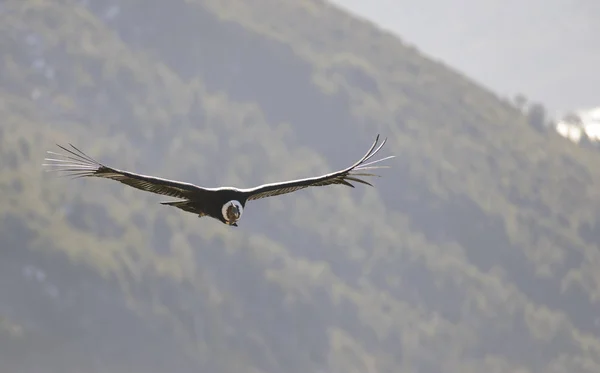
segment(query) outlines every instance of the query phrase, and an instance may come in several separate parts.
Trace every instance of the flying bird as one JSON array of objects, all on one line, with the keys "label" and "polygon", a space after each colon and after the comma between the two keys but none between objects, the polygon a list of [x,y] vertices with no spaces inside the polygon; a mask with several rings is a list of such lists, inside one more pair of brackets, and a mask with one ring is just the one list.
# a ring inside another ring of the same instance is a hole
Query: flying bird
[{"label": "flying bird", "polygon": [[43,166],[50,167],[49,171],[57,171],[74,178],[87,177],[96,177],[114,180],[141,190],[180,199],[176,201],[160,202],[161,204],[178,208],[184,211],[196,214],[200,217],[209,216],[231,226],[236,226],[243,212],[247,202],[273,196],[294,192],[308,187],[340,184],[354,188],[353,182],[374,186],[361,178],[369,176],[380,176],[365,171],[380,168],[386,168],[390,166],[376,166],[375,164],[395,157],[391,156],[366,163],[385,145],[386,139],[376,148],[379,138],[378,134],[373,144],[365,155],[358,161],[345,169],[315,177],[265,184],[251,188],[220,187],[216,188],[203,187],[188,183],[135,173],[110,167],[95,160],[70,143],[68,148],[57,144],[65,153],[48,152],[53,158],[45,158]]}]

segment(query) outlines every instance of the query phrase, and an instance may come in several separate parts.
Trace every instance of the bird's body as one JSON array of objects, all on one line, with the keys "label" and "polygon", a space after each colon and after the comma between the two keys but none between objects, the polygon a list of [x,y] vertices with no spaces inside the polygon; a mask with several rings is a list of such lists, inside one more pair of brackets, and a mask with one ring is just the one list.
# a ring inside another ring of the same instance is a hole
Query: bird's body
[{"label": "bird's body", "polygon": [[247,199],[242,192],[233,188],[216,189],[211,192],[210,196],[203,195],[203,192],[190,196],[190,198],[185,200],[168,202],[161,202],[161,204],[176,207],[182,210],[196,214],[200,217],[205,216],[210,216],[216,218],[226,224],[234,225],[241,215]]},{"label": "bird's body", "polygon": [[387,166],[372,166],[393,156],[375,161],[364,163],[379,151],[385,143],[385,139],[376,150],[379,135],[376,140],[365,156],[353,165],[345,169],[336,172],[315,177],[261,185],[256,187],[243,189],[231,187],[209,188],[202,187],[192,184],[139,174],[110,167],[96,161],[72,145],[71,150],[59,145],[67,154],[47,152],[63,158],[45,158],[48,163],[43,166],[54,167],[50,170],[65,172],[68,175],[76,177],[97,177],[115,180],[138,189],[180,199],[177,201],[161,202],[161,204],[171,206],[201,216],[209,216],[231,226],[236,226],[248,201],[289,193],[312,186],[321,186],[339,184],[354,187],[350,182],[357,182],[373,186],[358,177],[365,176],[378,176],[363,171],[378,168],[383,168]]}]

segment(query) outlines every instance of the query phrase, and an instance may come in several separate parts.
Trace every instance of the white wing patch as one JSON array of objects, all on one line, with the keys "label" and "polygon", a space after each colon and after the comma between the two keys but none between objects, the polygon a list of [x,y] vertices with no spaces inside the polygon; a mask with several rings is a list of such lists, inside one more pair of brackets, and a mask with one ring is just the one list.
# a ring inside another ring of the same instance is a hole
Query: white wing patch
[{"label": "white wing patch", "polygon": [[289,193],[309,187],[307,186],[295,186],[293,187],[289,187],[271,190],[260,193],[254,194],[249,197],[248,200],[255,200],[268,197],[273,196]]}]

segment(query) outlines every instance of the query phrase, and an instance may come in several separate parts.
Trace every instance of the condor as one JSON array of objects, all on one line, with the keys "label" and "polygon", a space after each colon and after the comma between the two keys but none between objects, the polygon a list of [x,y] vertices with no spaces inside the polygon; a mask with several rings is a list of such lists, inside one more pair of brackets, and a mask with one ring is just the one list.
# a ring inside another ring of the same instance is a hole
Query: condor
[{"label": "condor", "polygon": [[236,226],[248,201],[289,193],[312,186],[323,186],[339,184],[355,188],[350,182],[356,182],[372,186],[374,185],[360,178],[370,176],[380,176],[364,171],[380,168],[386,168],[390,166],[376,166],[375,164],[395,157],[391,156],[366,163],[386,144],[387,138],[376,148],[379,138],[378,134],[375,141],[367,153],[358,161],[352,165],[339,171],[315,177],[265,184],[251,188],[243,189],[232,187],[207,188],[188,183],[139,174],[110,167],[96,161],[71,144],[69,149],[60,145],[56,145],[66,152],[62,154],[48,151],[54,158],[44,158],[48,163],[42,164],[50,170],[61,172],[74,178],[85,177],[96,177],[114,180],[138,189],[179,199],[178,201],[162,202],[160,204],[176,207],[182,210],[202,216],[209,216],[231,226]]}]

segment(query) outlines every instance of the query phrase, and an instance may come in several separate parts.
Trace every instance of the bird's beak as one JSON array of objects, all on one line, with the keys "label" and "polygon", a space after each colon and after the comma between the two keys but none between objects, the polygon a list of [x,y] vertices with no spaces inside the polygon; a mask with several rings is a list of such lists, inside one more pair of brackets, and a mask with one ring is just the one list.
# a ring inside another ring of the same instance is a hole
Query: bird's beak
[{"label": "bird's beak", "polygon": [[237,223],[233,223],[229,225],[237,227],[238,226]]}]

